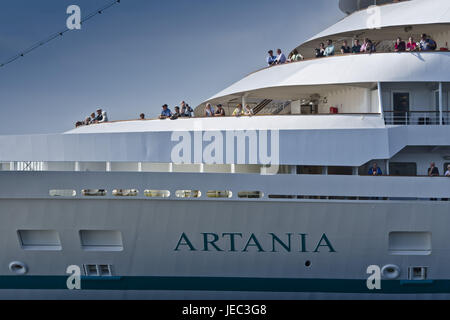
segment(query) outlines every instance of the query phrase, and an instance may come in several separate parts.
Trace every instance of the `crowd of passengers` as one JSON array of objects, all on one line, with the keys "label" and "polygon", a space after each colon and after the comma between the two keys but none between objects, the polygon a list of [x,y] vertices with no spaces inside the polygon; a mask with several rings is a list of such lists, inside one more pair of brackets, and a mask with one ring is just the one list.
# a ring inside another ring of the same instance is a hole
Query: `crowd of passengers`
[{"label": "crowd of passengers", "polygon": [[[403,41],[401,37],[398,37],[394,44],[394,52],[401,52],[428,51],[433,51],[437,49],[437,43],[430,37],[426,34],[422,34],[420,41],[415,41],[413,37],[409,37],[408,42]],[[340,54],[347,54],[372,53],[376,52],[376,48],[379,43],[374,42],[368,38],[365,38],[362,44],[359,39],[355,39],[351,47],[349,45],[347,40],[343,40],[340,50]],[[277,55],[273,55],[273,50],[268,50],[267,64],[270,66],[288,63],[302,60],[305,58],[295,49],[287,59],[281,49],[277,49]],[[315,48],[315,57],[317,58],[333,56],[337,52],[332,40],[328,40],[326,46],[324,43],[320,43],[319,48]]]},{"label": "crowd of passengers", "polygon": [[[192,117],[193,111],[189,106],[183,105],[182,101],[182,107],[177,106],[174,108],[175,112],[172,112],[169,108],[167,104],[163,104],[161,113],[159,117],[161,119],[168,119],[175,120],[179,118],[188,117]],[[208,103],[207,102],[203,116],[206,117],[225,117],[226,115],[225,108],[224,110],[223,105],[219,104],[214,108],[212,104]],[[242,104],[238,104],[232,115],[236,117],[243,116],[252,116],[254,113],[250,105],[243,106]]]},{"label": "crowd of passengers", "polygon": [[[440,176],[439,169],[436,167],[435,162],[431,162],[429,169],[428,167],[427,175],[431,177],[436,177]],[[378,167],[377,163],[373,163],[372,167],[368,170],[368,175],[373,176],[381,176],[383,175],[382,170]],[[450,164],[448,165],[447,166],[447,170],[444,175],[446,177],[450,177]]]},{"label": "crowd of passengers", "polygon": [[91,113],[91,115],[87,117],[84,121],[77,121],[75,125],[77,127],[84,126],[101,123],[108,122],[107,113],[100,108],[98,108],[96,112]]}]

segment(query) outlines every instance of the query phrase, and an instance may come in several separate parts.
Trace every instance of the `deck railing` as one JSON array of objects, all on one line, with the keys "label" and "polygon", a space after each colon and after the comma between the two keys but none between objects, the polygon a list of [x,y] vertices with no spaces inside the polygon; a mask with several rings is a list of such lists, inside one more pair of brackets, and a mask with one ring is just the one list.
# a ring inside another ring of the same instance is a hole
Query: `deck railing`
[{"label": "deck railing", "polygon": [[[385,124],[390,125],[440,125],[440,115],[439,111],[384,111]],[[442,114],[442,124],[446,125],[450,124],[450,112],[444,111]]]}]

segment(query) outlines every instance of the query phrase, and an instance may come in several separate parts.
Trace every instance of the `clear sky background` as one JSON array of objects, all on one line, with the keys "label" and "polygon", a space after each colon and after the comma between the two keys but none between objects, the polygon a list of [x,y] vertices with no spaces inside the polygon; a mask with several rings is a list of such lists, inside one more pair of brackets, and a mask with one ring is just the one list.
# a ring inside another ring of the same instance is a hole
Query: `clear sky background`
[{"label": "clear sky background", "polygon": [[[162,104],[167,103],[172,108],[184,99],[194,107],[252,71],[264,67],[267,49],[281,48],[286,52],[343,17],[343,13],[338,10],[338,0],[177,0],[173,1],[153,0],[122,0],[120,4],[84,24],[81,31],[72,31],[23,58],[0,69],[0,134],[57,133],[72,129],[76,121],[84,119],[99,106],[103,106],[111,120],[135,119],[143,111],[149,118],[158,115]],[[2,0],[0,15],[0,62],[4,61],[32,44],[65,27],[67,17],[66,10],[70,4],[80,5],[83,16],[109,2],[109,0]]]}]

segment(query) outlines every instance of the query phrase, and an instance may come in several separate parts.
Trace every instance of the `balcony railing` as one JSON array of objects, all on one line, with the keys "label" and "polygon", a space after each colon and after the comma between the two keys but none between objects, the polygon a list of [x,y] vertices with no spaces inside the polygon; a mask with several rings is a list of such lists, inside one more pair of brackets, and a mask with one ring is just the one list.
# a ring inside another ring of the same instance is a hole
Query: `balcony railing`
[{"label": "balcony railing", "polygon": [[[384,111],[385,124],[390,125],[440,125],[440,113],[437,111],[407,111],[409,112],[401,111]],[[450,111],[446,111],[442,113],[442,125],[450,125]]]}]

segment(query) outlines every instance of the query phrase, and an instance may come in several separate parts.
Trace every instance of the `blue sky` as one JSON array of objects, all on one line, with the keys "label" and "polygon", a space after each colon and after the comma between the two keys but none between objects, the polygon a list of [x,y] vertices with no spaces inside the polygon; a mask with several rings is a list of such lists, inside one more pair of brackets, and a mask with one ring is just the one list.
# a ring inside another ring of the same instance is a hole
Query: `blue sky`
[{"label": "blue sky", "polygon": [[[81,31],[72,31],[23,58],[0,69],[0,134],[56,133],[72,129],[75,121],[84,119],[98,106],[105,107],[111,120],[134,119],[143,111],[149,118],[158,115],[162,104],[167,103],[172,107],[184,99],[194,107],[250,72],[264,66],[267,50],[279,48],[288,51],[343,17],[336,0],[180,0],[174,1],[152,0],[122,0],[120,4],[84,24]],[[55,32],[64,29],[67,17],[66,10],[70,4],[80,5],[83,16],[111,1],[109,0],[3,0],[0,15],[2,26],[0,33],[0,61],[3,62],[23,49]]]}]

